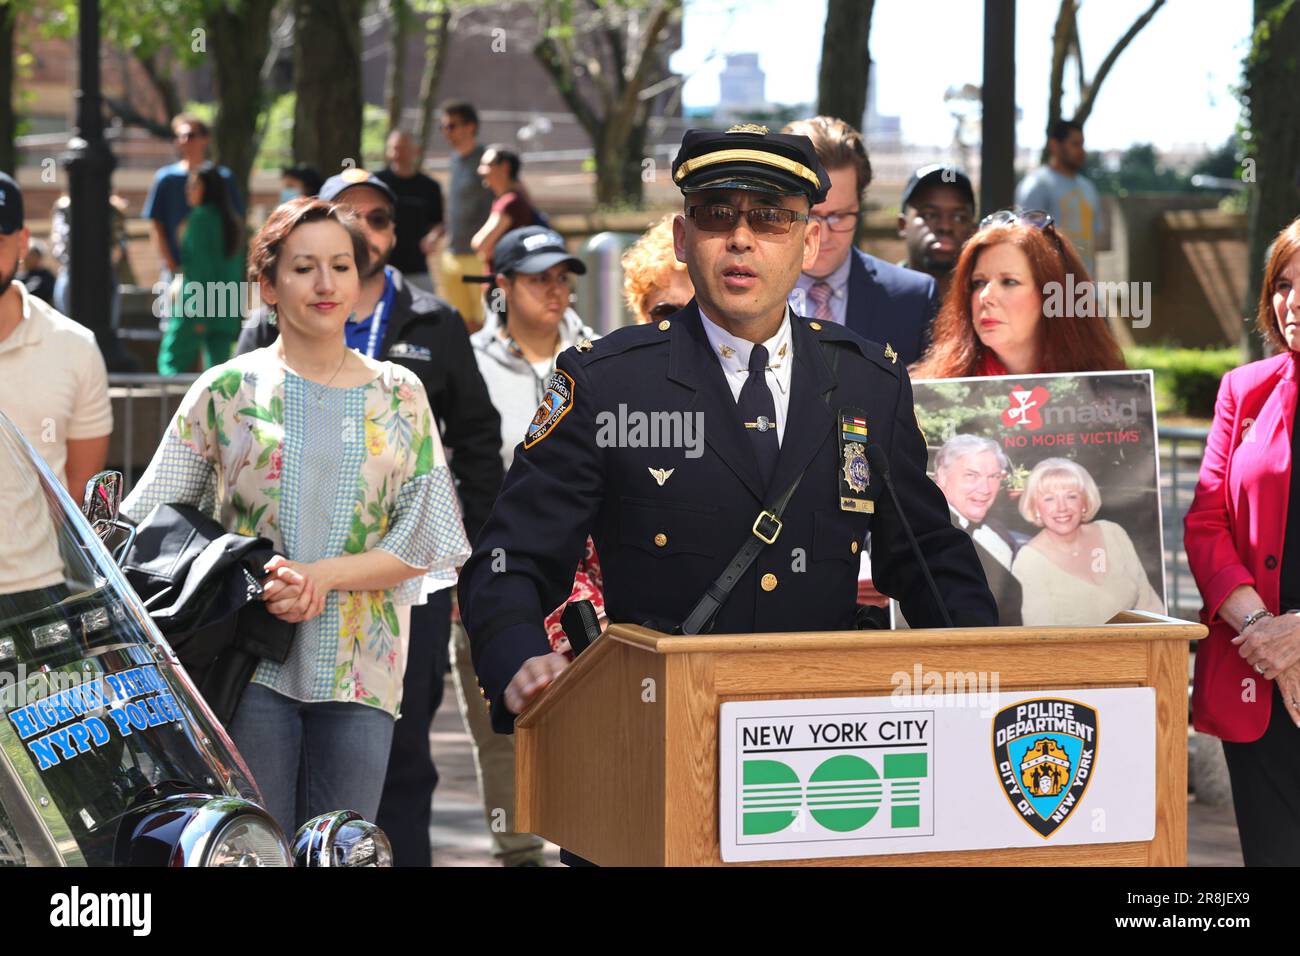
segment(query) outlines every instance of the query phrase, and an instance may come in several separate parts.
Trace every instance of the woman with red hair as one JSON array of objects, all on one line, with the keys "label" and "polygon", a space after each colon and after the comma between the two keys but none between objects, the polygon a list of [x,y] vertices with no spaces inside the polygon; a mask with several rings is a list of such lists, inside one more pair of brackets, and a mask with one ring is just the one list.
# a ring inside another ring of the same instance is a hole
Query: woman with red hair
[{"label": "woman with red hair", "polygon": [[1257,310],[1257,328],[1275,355],[1228,372],[1222,379],[1194,498],[1185,521],[1185,550],[1204,603],[1200,618],[1210,632],[1197,646],[1192,708],[1195,729],[1222,738],[1245,865],[1300,865],[1300,616],[1300,469],[1293,467],[1300,445],[1295,419],[1300,341],[1300,219],[1296,219],[1273,240]]},{"label": "woman with red hair", "polygon": [[1002,211],[984,218],[979,231],[963,246],[945,301],[932,329],[932,345],[910,372],[915,380],[997,375],[1114,370],[1127,367],[1095,294],[1075,301],[1072,292],[1091,288],[1087,270],[1068,238],[1058,232],[1050,215],[1041,211],[1016,212]]}]

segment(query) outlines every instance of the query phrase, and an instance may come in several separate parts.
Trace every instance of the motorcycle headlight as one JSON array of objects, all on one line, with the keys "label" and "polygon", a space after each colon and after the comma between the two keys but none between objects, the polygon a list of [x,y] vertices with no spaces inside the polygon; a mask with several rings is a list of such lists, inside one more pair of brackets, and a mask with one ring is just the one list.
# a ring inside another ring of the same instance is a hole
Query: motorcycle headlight
[{"label": "motorcycle headlight", "polygon": [[254,815],[240,815],[226,823],[212,841],[203,867],[286,867],[292,865],[287,848],[277,827],[269,821]]},{"label": "motorcycle headlight", "polygon": [[177,794],[148,804],[126,815],[120,827],[117,866],[225,867],[288,867],[294,865],[288,843],[274,819],[258,805],[242,799],[201,794]]},{"label": "motorcycle headlight", "polygon": [[392,867],[392,850],[388,839],[380,827],[366,821],[356,811],[341,811],[315,817],[303,825],[295,836],[293,854],[297,866],[319,867]]}]

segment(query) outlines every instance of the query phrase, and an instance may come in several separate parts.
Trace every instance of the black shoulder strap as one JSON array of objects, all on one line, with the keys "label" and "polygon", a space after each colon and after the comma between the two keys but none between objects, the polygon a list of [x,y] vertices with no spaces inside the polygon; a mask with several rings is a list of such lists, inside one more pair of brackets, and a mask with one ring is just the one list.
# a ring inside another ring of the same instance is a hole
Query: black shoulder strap
[{"label": "black shoulder strap", "polygon": [[[782,529],[781,515],[798,488],[805,472],[801,472],[770,507],[761,512],[755,520],[750,533],[720,576],[710,584],[680,627],[681,634],[699,634],[708,632],[718,611],[726,601],[740,578],[749,568],[765,546],[774,543]],[[840,351],[829,342],[823,340],[820,345],[833,374],[837,368]],[[829,406],[829,392],[823,398]]]}]

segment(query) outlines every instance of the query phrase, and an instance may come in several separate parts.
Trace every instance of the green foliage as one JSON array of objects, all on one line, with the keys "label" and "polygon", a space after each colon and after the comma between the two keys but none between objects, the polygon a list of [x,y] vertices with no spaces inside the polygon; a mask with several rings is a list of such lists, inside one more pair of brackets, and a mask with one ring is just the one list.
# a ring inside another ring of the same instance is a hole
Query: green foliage
[{"label": "green foliage", "polygon": [[1222,376],[1242,362],[1241,351],[1235,348],[1211,349],[1178,349],[1158,347],[1131,347],[1124,350],[1126,360],[1131,368],[1154,370],[1156,408],[1159,413],[1183,415],[1200,418],[1212,418],[1218,389]]},{"label": "green foliage", "polygon": [[1157,150],[1150,144],[1134,144],[1122,154],[1118,170],[1110,170],[1103,165],[1100,153],[1088,153],[1083,174],[1093,181],[1100,192],[1122,196],[1132,192],[1178,192],[1193,191],[1188,177],[1169,169],[1161,164]]}]

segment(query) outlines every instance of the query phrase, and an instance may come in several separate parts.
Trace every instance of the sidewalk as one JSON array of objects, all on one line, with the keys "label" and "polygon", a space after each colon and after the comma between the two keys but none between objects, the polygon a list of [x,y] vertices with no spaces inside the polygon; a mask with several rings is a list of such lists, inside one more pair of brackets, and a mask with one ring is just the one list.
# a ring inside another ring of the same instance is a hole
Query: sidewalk
[{"label": "sidewalk", "polygon": [[[495,865],[474,771],[470,740],[456,707],[454,686],[448,678],[443,705],[436,716],[431,737],[434,755],[440,774],[440,781],[435,795],[431,833],[435,867]],[[1242,866],[1232,806],[1213,808],[1188,800],[1189,866]],[[559,866],[558,848],[547,844],[547,863],[553,866]]]}]

